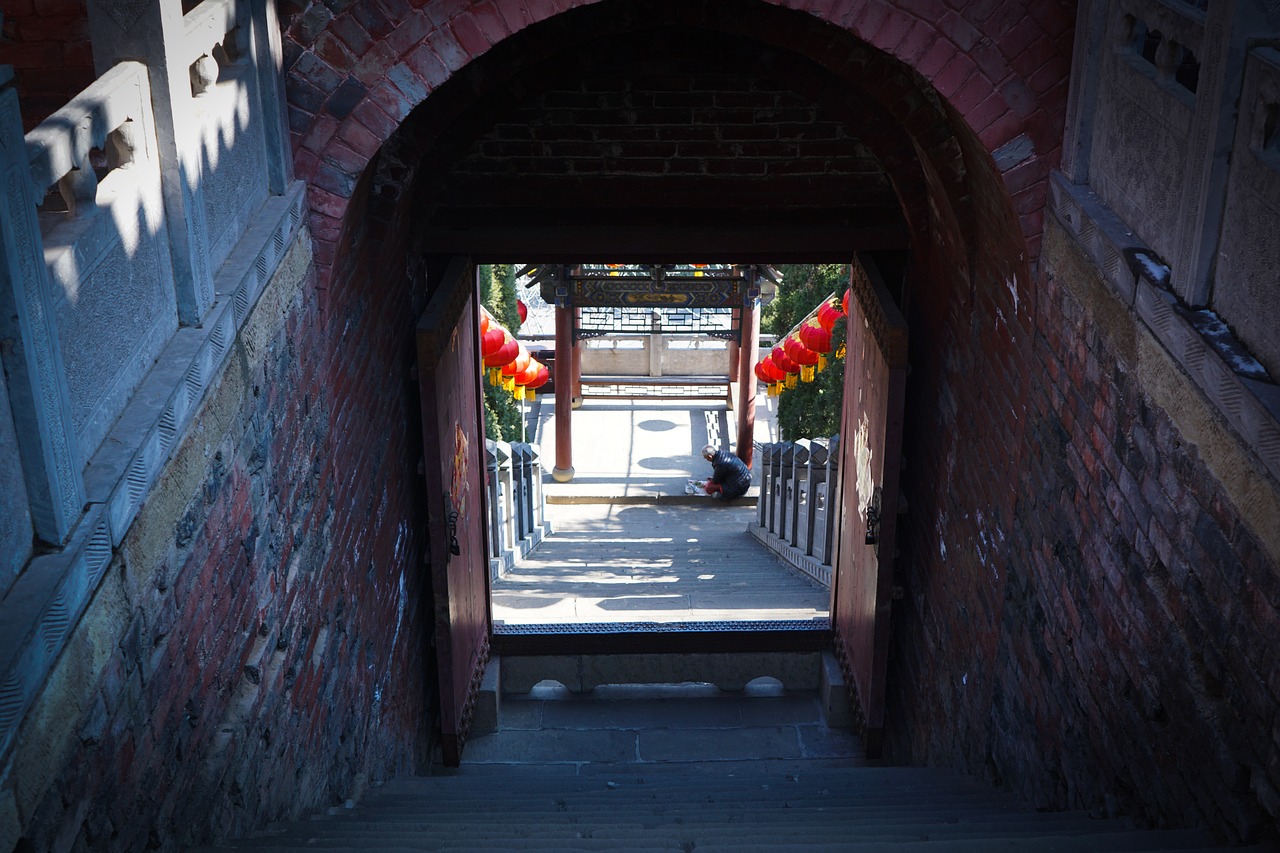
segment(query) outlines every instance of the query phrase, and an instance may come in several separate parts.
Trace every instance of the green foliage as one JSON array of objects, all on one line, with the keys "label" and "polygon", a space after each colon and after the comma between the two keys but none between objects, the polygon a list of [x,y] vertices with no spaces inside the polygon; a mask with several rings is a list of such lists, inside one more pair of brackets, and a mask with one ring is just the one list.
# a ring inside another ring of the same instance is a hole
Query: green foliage
[{"label": "green foliage", "polygon": [[514,265],[509,264],[481,265],[480,275],[482,302],[499,322],[516,335],[520,324],[516,304],[517,300]]},{"label": "green foliage", "polygon": [[[479,267],[479,282],[482,303],[496,319],[512,333],[517,334],[519,320],[516,305],[515,273],[513,266],[507,265],[483,265]],[[486,437],[498,441],[520,441],[522,436],[520,403],[508,392],[499,387],[488,384],[487,377],[484,381],[484,424]]]},{"label": "green foliage", "polygon": [[[837,323],[832,335],[833,346],[826,370],[818,374],[812,383],[801,383],[783,392],[778,401],[778,425],[780,437],[784,440],[793,441],[799,438],[815,438],[833,435],[840,430],[845,362],[834,358],[834,352],[844,344],[844,324]],[[777,297],[764,311],[761,328],[781,339],[826,297],[833,292],[840,297],[848,286],[848,268],[844,265],[832,264],[810,265],[793,264],[780,267],[783,277]]]}]

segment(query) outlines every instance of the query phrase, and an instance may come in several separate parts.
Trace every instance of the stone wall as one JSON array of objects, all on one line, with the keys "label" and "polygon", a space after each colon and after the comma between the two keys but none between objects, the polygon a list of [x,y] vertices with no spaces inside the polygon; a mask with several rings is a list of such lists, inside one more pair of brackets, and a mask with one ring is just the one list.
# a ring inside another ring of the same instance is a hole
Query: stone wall
[{"label": "stone wall", "polygon": [[[906,598],[895,612],[894,682],[891,688],[892,747],[896,758],[955,764],[1014,788],[1042,806],[1132,815],[1160,826],[1207,825],[1232,842],[1276,831],[1280,810],[1273,711],[1280,691],[1269,649],[1280,625],[1279,532],[1280,490],[1173,361],[1110,290],[1069,236],[1051,221],[1034,297],[1034,343],[1030,359],[1024,346],[1005,374],[982,374],[990,385],[1026,388],[1025,423],[1014,425],[1015,414],[994,406],[988,423],[969,421],[950,405],[956,390],[944,388],[935,423],[913,429],[906,464],[936,451],[925,430],[943,427],[958,431],[945,499],[926,491],[937,471],[911,474],[911,541],[904,546]],[[983,329],[982,350],[999,351],[1000,338]],[[1015,475],[1001,474],[1001,459],[1018,459]],[[1013,497],[1013,517],[997,513]]]},{"label": "stone wall", "polygon": [[[310,236],[302,232],[236,339],[232,357],[114,557],[110,570],[20,731],[0,809],[37,849],[102,850],[173,849],[345,801],[371,780],[420,769],[429,757],[432,683],[426,650],[432,617],[421,570],[424,536],[415,442],[404,426],[415,422],[407,383],[412,341],[406,288],[370,289],[373,240],[362,241],[325,295],[315,291]],[[381,246],[380,263],[396,256],[394,247]],[[5,830],[0,848],[17,842]]]}]

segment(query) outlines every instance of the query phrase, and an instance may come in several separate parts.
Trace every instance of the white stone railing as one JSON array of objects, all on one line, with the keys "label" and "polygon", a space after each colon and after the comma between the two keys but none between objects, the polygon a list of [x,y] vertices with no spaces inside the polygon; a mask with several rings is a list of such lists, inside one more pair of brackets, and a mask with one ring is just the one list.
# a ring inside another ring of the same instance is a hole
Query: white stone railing
[{"label": "white stone railing", "polygon": [[586,375],[631,376],[659,377],[672,375],[693,376],[726,376],[729,367],[726,342],[722,340],[688,335],[646,334],[611,334],[606,337],[590,339],[583,342],[582,371]]},{"label": "white stone railing", "polygon": [[[0,240],[0,332],[3,381],[15,442],[0,431],[0,513],[15,524],[0,526],[0,655],[0,757],[6,754],[31,703],[98,587],[142,506],[236,348],[252,310],[286,256],[292,256],[291,275],[309,261],[309,244],[299,241],[305,198],[303,185],[290,181],[289,156],[278,100],[278,33],[263,7],[240,0],[208,0],[198,7],[201,38],[249,38],[241,57],[228,56],[232,68],[213,99],[197,97],[188,66],[175,67],[165,50],[185,40],[153,37],[169,28],[177,2],[103,9],[89,0],[95,59],[127,53],[147,62],[122,61],[24,138],[11,69],[0,65]],[[236,133],[218,133],[217,161],[185,144],[201,116],[214,116],[199,127],[236,128]],[[211,245],[203,214],[235,196]],[[32,534],[49,546],[32,555]],[[234,8],[241,23],[228,29]]]},{"label": "white stone railing", "polygon": [[749,526],[750,532],[790,563],[830,588],[832,576],[832,549],[838,521],[834,508],[839,503],[834,491],[838,482],[839,436],[763,444],[755,458],[762,474],[756,521]]},{"label": "white stone railing", "polygon": [[111,69],[68,103],[25,136],[33,185],[41,192],[57,185],[71,215],[79,215],[94,209],[99,181],[89,160],[91,149],[100,149],[104,154],[106,168],[114,169],[155,163],[154,126],[146,66],[137,62],[122,62]]},{"label": "white stone railing", "polygon": [[545,512],[545,500],[543,492],[543,473],[538,445],[518,442],[510,443],[486,439],[486,489],[489,507],[488,532],[490,572],[491,580],[496,580],[508,571],[514,563],[532,551],[551,531]]},{"label": "white stone railing", "polygon": [[118,64],[25,136],[34,190],[47,198],[39,221],[70,406],[77,447],[76,462],[82,468],[118,417],[178,325],[172,271],[164,229],[164,207],[147,68],[138,62]]},{"label": "white stone railing", "polygon": [[[212,56],[216,47],[222,46],[228,35],[242,24],[236,0],[204,0],[182,16],[184,38],[172,48],[171,59],[182,67],[189,67],[203,56]],[[240,44],[244,44],[244,35],[236,34]]]}]

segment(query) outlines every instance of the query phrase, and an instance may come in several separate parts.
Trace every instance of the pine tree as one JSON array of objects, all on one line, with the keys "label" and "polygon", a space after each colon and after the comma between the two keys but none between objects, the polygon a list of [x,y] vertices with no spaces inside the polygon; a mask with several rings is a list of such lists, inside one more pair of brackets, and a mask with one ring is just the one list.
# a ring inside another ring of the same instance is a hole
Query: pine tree
[{"label": "pine tree", "polygon": [[[844,325],[838,322],[832,332],[833,347],[826,370],[817,374],[813,383],[800,383],[784,392],[779,399],[777,420],[780,438],[792,441],[801,438],[817,438],[830,436],[840,431],[845,361],[834,358],[834,353],[844,342]],[[825,298],[834,292],[838,299],[848,286],[848,266],[836,264],[793,264],[781,266],[782,280],[777,298],[765,309],[762,326],[781,341],[786,334]]]}]

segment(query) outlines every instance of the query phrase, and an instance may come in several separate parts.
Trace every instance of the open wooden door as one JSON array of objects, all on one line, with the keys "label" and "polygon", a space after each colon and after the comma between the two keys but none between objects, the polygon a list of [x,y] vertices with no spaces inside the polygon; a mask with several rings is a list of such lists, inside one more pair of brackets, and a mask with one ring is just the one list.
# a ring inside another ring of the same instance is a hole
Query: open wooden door
[{"label": "open wooden door", "polygon": [[468,259],[451,259],[417,327],[417,339],[429,545],[428,555],[434,599],[441,713],[442,757],[446,766],[458,766],[489,653],[488,562],[483,530],[486,513],[481,477],[484,436],[479,416],[480,384],[477,305],[474,268]]},{"label": "open wooden door", "polygon": [[848,314],[844,410],[841,437],[841,478],[842,514],[832,599],[832,617],[837,653],[856,692],[856,705],[861,714],[860,729],[868,757],[878,757],[882,746],[890,612],[891,608],[905,379],[907,363],[907,325],[869,259],[853,261]]}]

